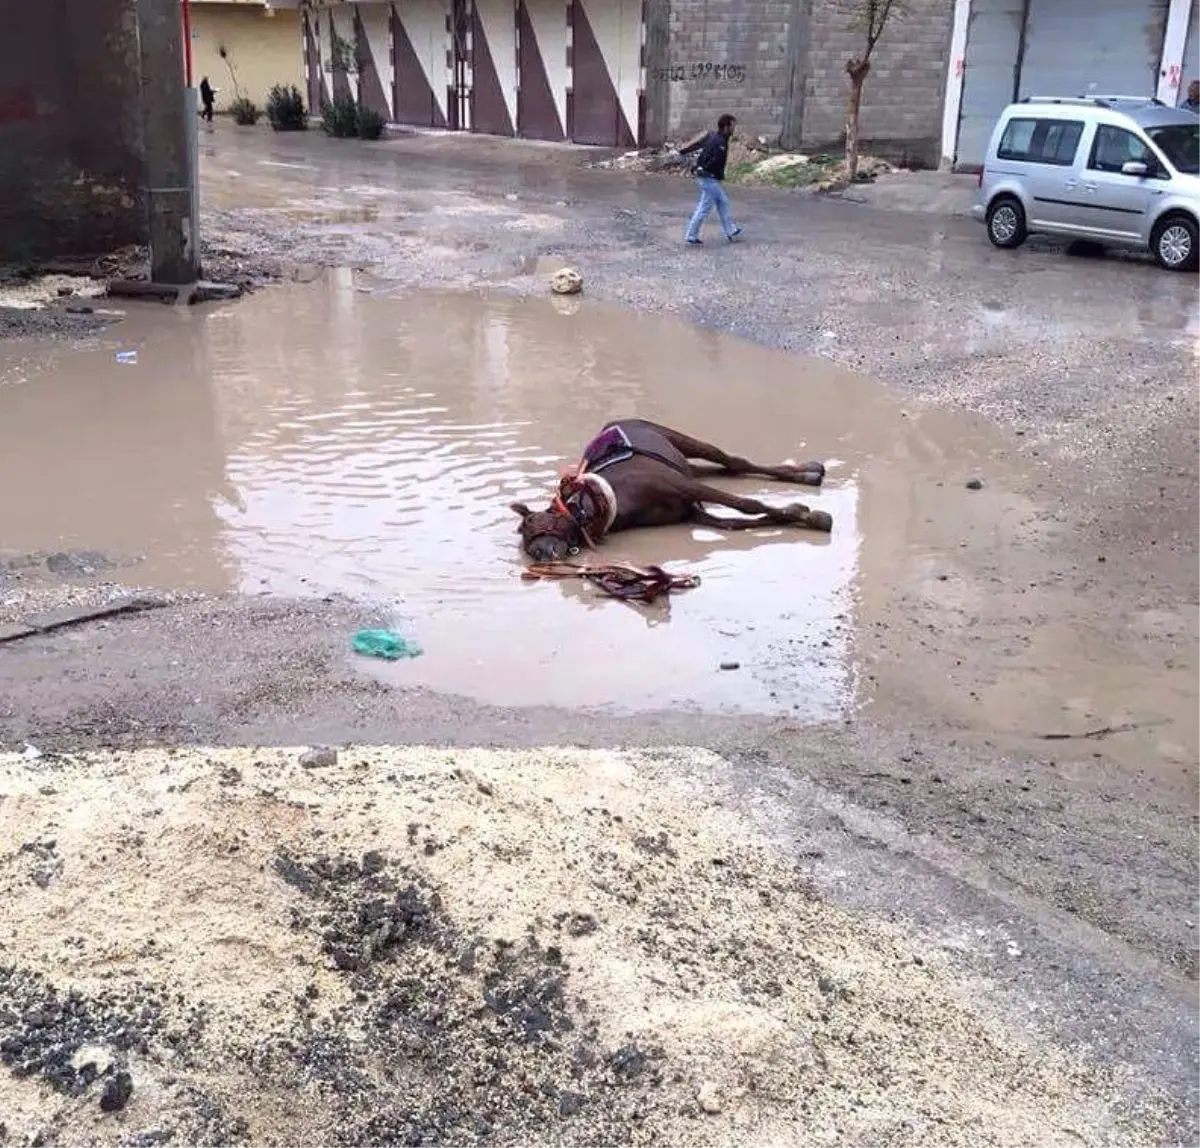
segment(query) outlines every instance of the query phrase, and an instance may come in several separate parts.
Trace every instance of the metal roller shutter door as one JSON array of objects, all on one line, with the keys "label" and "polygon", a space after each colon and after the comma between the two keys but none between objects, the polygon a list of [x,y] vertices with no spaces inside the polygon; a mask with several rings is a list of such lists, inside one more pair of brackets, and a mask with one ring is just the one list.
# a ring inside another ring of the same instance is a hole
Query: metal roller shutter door
[{"label": "metal roller shutter door", "polygon": [[1013,100],[1024,0],[977,0],[972,5],[968,26],[956,156],[956,165],[977,166],[982,165],[990,134],[1002,110]]},{"label": "metal roller shutter door", "polygon": [[1169,0],[1030,0],[1025,50],[1021,71],[1019,95],[1081,96],[1089,93],[1155,96]]},{"label": "metal roller shutter door", "polygon": [[566,139],[566,95],[569,84],[566,0],[517,0],[517,41],[518,63],[517,124],[519,134],[523,137],[559,141]]},{"label": "metal roller shutter door", "polygon": [[1193,3],[1190,15],[1190,19],[1182,65],[1181,82],[1178,101],[1182,101],[1186,96],[1188,83],[1194,79],[1200,79],[1200,5]]},{"label": "metal roller shutter door", "polygon": [[641,0],[572,0],[570,8],[571,32],[571,89],[568,106],[568,131],[571,139],[579,143],[624,147],[634,147],[639,120],[640,61],[642,26]]}]

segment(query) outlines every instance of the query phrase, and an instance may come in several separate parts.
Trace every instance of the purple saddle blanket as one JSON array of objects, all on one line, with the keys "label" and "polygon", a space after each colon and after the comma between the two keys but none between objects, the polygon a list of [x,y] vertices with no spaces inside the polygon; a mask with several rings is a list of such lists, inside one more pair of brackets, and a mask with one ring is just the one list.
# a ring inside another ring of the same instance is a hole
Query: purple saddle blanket
[{"label": "purple saddle blanket", "polygon": [[682,473],[688,473],[687,460],[657,429],[635,421],[627,424],[611,423],[587,445],[583,453],[587,472],[598,473],[615,464],[632,458],[635,454],[656,459]]}]

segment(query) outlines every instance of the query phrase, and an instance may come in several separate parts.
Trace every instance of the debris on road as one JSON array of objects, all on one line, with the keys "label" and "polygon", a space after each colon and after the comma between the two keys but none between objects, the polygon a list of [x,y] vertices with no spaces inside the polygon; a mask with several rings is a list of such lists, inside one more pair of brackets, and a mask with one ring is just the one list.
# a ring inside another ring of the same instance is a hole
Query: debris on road
[{"label": "debris on road", "polygon": [[331,747],[315,747],[299,755],[299,763],[302,768],[307,769],[327,768],[337,765],[339,758],[338,751]]},{"label": "debris on road", "polygon": [[[845,157],[838,154],[811,154],[782,151],[769,144],[765,138],[746,140],[735,137],[729,148],[727,178],[733,184],[799,188],[811,191],[831,191],[847,185]],[[669,143],[659,147],[631,151],[613,159],[599,161],[593,164],[594,168],[631,172],[659,172],[691,176],[695,156],[682,154],[680,150],[687,143]],[[856,183],[871,183],[880,175],[902,170],[880,157],[865,155],[860,157]]]},{"label": "debris on road", "polygon": [[583,279],[580,273],[571,267],[564,267],[552,273],[549,279],[550,290],[557,295],[573,295],[578,294],[582,291]]},{"label": "debris on road", "polygon": [[525,580],[536,580],[548,578],[579,578],[588,581],[609,596],[628,601],[635,600],[650,603],[670,593],[694,588],[700,584],[700,576],[671,574],[658,565],[640,567],[625,563],[615,563],[591,565],[560,562],[528,565],[521,574]]},{"label": "debris on road", "polygon": [[172,596],[140,595],[122,597],[96,605],[72,606],[19,620],[0,627],[0,645],[26,638],[121,615],[160,609],[173,604],[177,600]]},{"label": "debris on road", "polygon": [[352,643],[354,651],[360,655],[394,661],[403,658],[415,658],[423,653],[422,647],[414,641],[406,639],[393,630],[377,629],[361,629],[353,636]]}]

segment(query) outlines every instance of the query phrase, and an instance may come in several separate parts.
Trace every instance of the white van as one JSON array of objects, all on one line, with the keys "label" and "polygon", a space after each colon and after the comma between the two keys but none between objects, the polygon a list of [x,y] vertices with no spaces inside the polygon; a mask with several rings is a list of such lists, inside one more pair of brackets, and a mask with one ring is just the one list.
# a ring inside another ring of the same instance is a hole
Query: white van
[{"label": "white van", "polygon": [[1150,251],[1163,269],[1194,272],[1200,262],[1200,118],[1193,112],[1171,108],[1154,99],[1117,96],[1067,98],[1032,96],[1005,109],[992,133],[971,216],[986,225],[988,237],[999,248],[1016,248],[1031,234],[1042,233]]}]

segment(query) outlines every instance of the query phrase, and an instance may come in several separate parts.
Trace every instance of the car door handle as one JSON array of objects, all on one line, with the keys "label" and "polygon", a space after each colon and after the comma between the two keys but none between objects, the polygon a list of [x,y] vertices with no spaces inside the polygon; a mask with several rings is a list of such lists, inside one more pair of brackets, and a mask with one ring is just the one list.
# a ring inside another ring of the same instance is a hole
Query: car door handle
[{"label": "car door handle", "polygon": [[1084,190],[1090,194],[1096,193],[1098,190],[1098,185],[1093,183],[1089,183],[1084,185]]},{"label": "car door handle", "polygon": [[1069,191],[1074,190],[1077,186],[1077,181],[1073,180],[1068,180],[1065,184],[1065,189]]}]

